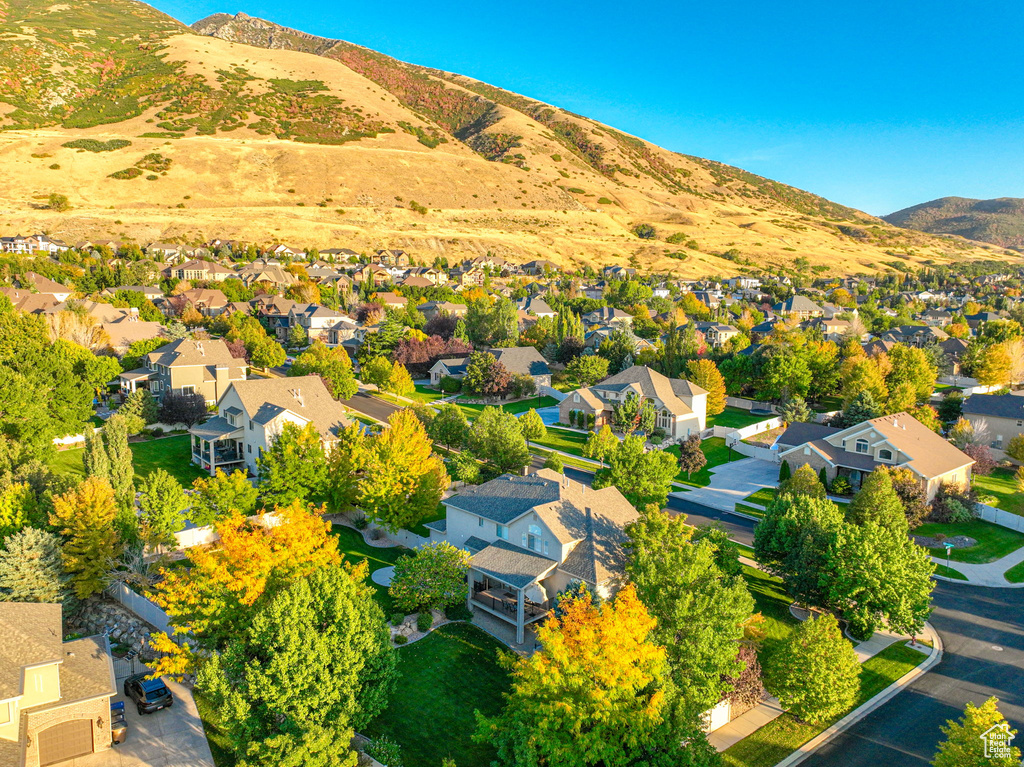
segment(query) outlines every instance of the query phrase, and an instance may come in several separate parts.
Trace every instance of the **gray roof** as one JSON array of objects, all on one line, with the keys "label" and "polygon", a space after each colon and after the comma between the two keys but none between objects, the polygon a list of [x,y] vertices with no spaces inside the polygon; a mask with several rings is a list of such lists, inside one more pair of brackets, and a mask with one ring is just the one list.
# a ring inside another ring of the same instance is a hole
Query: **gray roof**
[{"label": "gray roof", "polygon": [[22,694],[22,679],[24,666],[50,662],[59,662],[62,658],[62,609],[60,604],[21,603],[17,602],[0,602],[0,700],[15,697]]},{"label": "gray roof", "polygon": [[796,295],[791,298],[783,302],[777,304],[772,308],[777,312],[823,312],[822,308],[804,296],[800,295]]},{"label": "gray roof", "polygon": [[1015,419],[1024,419],[1024,397],[1011,395],[975,394],[964,400],[962,410],[965,415],[971,415]]},{"label": "gray roof", "polygon": [[442,519],[424,523],[424,527],[444,534],[447,530],[447,519]]},{"label": "gray roof", "polygon": [[524,588],[558,565],[556,561],[503,541],[498,540],[487,546],[471,557],[471,567],[516,588]]},{"label": "gray roof", "polygon": [[797,446],[824,438],[841,430],[837,428],[814,423],[790,423],[783,434],[777,438],[776,443],[780,445],[791,446]]},{"label": "gray roof", "polygon": [[499,348],[490,349],[490,353],[511,373],[520,375],[541,376],[551,374],[546,361],[533,345],[525,347]]},{"label": "gray roof", "polygon": [[470,536],[465,542],[465,547],[470,550],[471,553],[475,554],[484,549],[490,544],[486,541],[476,536]]},{"label": "gray roof", "polygon": [[169,367],[178,366],[196,366],[200,365],[211,367],[223,366],[241,368],[245,366],[245,362],[232,356],[224,340],[210,340],[196,341],[189,339],[180,339],[160,347],[147,355],[148,365],[151,369],[155,363]]},{"label": "gray roof", "polygon": [[104,637],[94,636],[64,643],[63,648],[63,660],[60,670],[61,700],[62,705],[72,701],[117,694],[108,640]]},{"label": "gray roof", "polygon": [[242,433],[242,427],[236,426],[230,423],[227,419],[220,416],[216,416],[201,424],[195,426],[190,429],[190,434],[198,437],[203,440],[209,441],[225,438],[235,432]]}]

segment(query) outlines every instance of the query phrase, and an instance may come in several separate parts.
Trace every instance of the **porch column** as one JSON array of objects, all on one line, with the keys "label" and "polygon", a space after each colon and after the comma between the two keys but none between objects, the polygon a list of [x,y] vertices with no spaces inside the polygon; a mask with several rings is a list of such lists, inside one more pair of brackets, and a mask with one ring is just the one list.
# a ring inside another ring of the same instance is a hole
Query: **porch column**
[{"label": "porch column", "polygon": [[216,445],[217,439],[213,438],[209,443],[210,459],[210,477],[215,476],[216,472]]},{"label": "porch column", "polygon": [[522,644],[524,641],[524,623],[525,619],[524,612],[524,606],[523,589],[517,589],[517,604],[516,637],[517,644]]},{"label": "porch column", "polygon": [[466,605],[468,610],[472,611],[472,604],[473,588],[475,581],[474,574],[474,570],[470,568],[467,572],[467,596]]}]

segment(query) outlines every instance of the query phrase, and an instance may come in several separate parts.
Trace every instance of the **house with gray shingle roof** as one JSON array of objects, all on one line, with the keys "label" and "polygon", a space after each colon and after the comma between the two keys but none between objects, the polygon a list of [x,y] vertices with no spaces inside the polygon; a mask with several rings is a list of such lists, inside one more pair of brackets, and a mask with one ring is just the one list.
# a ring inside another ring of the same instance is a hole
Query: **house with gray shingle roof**
[{"label": "house with gray shingle roof", "polygon": [[962,408],[963,417],[970,422],[976,431],[986,429],[991,439],[990,446],[999,458],[1005,457],[1005,449],[1013,438],[1024,433],[1024,396],[1017,395],[975,394],[964,400]]},{"label": "house with gray shingle roof", "polygon": [[[539,391],[551,388],[551,374],[546,359],[532,346],[525,347],[493,348],[487,351],[513,375],[528,375],[533,379]],[[470,357],[466,356],[438,360],[429,370],[431,383],[435,385],[445,376],[457,379],[464,377]]]},{"label": "house with gray shingle roof", "polygon": [[127,395],[141,388],[148,388],[154,396],[160,399],[170,392],[177,394],[201,394],[208,403],[214,403],[222,396],[232,382],[246,379],[246,360],[233,357],[225,341],[181,339],[167,344],[146,355],[143,367],[119,374],[121,392]]},{"label": "house with gray shingle roof", "polygon": [[663,429],[669,439],[677,439],[701,432],[706,428],[707,391],[693,383],[682,379],[670,379],[647,366],[633,366],[592,386],[571,392],[559,405],[559,418],[562,423],[571,423],[570,410],[594,417],[594,429],[610,423],[613,411],[631,394],[653,402],[657,413],[656,427]]},{"label": "house with gray shingle roof", "polygon": [[117,693],[109,644],[106,637],[96,636],[62,642],[62,608],[61,604],[2,602],[0,606],[0,765],[48,765],[110,748],[110,698]]},{"label": "house with gray shingle roof", "polygon": [[218,415],[190,429],[192,448],[192,462],[214,475],[218,467],[227,472],[242,468],[255,476],[259,457],[272,445],[288,422],[304,428],[311,423],[319,434],[322,446],[328,451],[337,443],[340,431],[353,423],[342,405],[332,397],[319,375],[235,381],[218,401]]},{"label": "house with gray shingle roof", "polygon": [[582,581],[595,593],[606,599],[614,594],[624,581],[626,526],[640,515],[615,487],[596,490],[547,469],[525,476],[505,475],[478,486],[471,486],[444,500],[446,519],[429,525],[432,540],[444,540],[471,553],[468,607],[494,615],[516,627],[517,642],[522,643],[528,627],[547,616],[557,595],[576,581]]}]

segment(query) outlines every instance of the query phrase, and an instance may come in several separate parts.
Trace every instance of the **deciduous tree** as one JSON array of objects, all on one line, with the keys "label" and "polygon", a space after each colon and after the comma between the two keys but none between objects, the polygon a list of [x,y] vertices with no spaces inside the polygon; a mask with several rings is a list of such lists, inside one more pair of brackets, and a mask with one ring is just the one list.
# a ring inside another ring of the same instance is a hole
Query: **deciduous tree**
[{"label": "deciduous tree", "polygon": [[679,444],[679,469],[687,472],[688,480],[694,472],[700,471],[707,463],[707,458],[701,447],[701,439],[699,434],[692,434]]},{"label": "deciduous tree", "polygon": [[827,495],[826,490],[818,475],[809,464],[805,464],[791,474],[792,476],[780,484],[778,494],[801,495],[823,500]]},{"label": "deciduous tree", "polygon": [[49,523],[58,529],[63,540],[62,551],[65,568],[71,575],[75,596],[82,599],[102,591],[108,585],[108,575],[122,547],[114,522],[117,511],[113,490],[107,480],[91,477],[86,479],[75,488],[53,498],[53,510]]},{"label": "deciduous tree", "polygon": [[524,437],[530,441],[537,441],[545,438],[547,434],[547,429],[543,421],[535,409],[532,408],[518,418],[520,423]]},{"label": "deciduous tree", "polygon": [[[968,701],[963,717],[956,721],[950,720],[940,728],[946,737],[940,744],[931,764],[935,767],[1019,767],[1021,760],[1021,749],[1012,746],[1012,738],[1016,734],[998,708],[998,700],[991,696],[979,707]],[[993,753],[992,745],[1005,744],[1005,753]],[[990,746],[987,742],[986,733],[995,733]]]},{"label": "deciduous tree", "polygon": [[348,399],[355,395],[358,390],[358,383],[354,375],[350,358],[343,347],[328,348],[321,340],[315,340],[312,345],[296,358],[289,371],[289,376],[319,375],[334,398],[341,399]]},{"label": "deciduous tree", "polygon": [[214,477],[206,478],[197,478],[193,483],[192,505],[189,516],[195,525],[204,526],[212,524],[218,520],[236,514],[246,517],[255,511],[259,491],[249,480],[244,472],[237,470],[228,475],[221,469],[217,469]]},{"label": "deciduous tree", "polygon": [[436,416],[432,420],[428,428],[429,435],[434,442],[439,443],[449,448],[453,447],[458,448],[465,444],[469,426],[463,410],[454,403],[445,403],[438,408]]},{"label": "deciduous tree", "polygon": [[597,355],[582,355],[574,358],[566,367],[566,373],[577,388],[583,388],[591,386],[608,376],[609,361],[605,358]]},{"label": "deciduous tree", "polygon": [[294,501],[320,503],[324,500],[326,488],[326,458],[316,426],[310,422],[304,428],[288,421],[282,428],[281,432],[257,461],[259,476],[259,492],[263,503],[267,508],[287,505]]},{"label": "deciduous tree", "polygon": [[687,380],[708,391],[706,411],[708,416],[718,415],[724,411],[726,404],[726,388],[724,379],[713,361],[709,359],[696,359],[689,362],[687,366]]},{"label": "deciduous tree", "polygon": [[589,433],[587,440],[582,450],[583,456],[599,461],[603,467],[606,459],[619,447],[619,439],[615,436],[610,427],[606,423],[599,431]]},{"label": "deciduous tree", "polygon": [[478,459],[491,463],[500,473],[518,473],[530,463],[530,454],[518,420],[514,415],[498,408],[485,407],[474,423],[469,435],[469,448]]},{"label": "deciduous tree", "polygon": [[440,609],[465,602],[468,595],[467,574],[469,566],[469,554],[443,540],[423,546],[411,554],[404,555],[396,561],[389,591],[390,595],[400,609],[407,613],[423,610]]},{"label": "deciduous tree", "polygon": [[636,508],[643,508],[650,504],[656,504],[659,508],[665,505],[672,481],[678,470],[676,461],[671,454],[660,450],[645,451],[643,437],[630,436],[625,438],[609,456],[609,467],[597,471],[592,486],[597,489],[614,485]]},{"label": "deciduous tree", "polygon": [[142,512],[143,528],[143,538],[151,547],[162,546],[174,547],[176,543],[175,534],[185,527],[185,511],[191,503],[177,479],[162,469],[157,469],[142,479],[139,486],[140,496],[139,505]]}]

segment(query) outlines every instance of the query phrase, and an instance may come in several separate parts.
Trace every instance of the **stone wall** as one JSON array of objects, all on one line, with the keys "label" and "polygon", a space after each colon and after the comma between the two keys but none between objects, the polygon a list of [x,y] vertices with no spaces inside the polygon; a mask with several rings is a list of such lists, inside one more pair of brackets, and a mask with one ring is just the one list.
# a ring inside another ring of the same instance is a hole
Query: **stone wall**
[{"label": "stone wall", "polygon": [[87,636],[99,635],[108,629],[111,645],[120,643],[133,650],[146,660],[154,658],[155,654],[149,649],[148,638],[155,629],[131,611],[114,601],[104,598],[92,597],[84,602],[80,610],[71,618],[65,622],[65,634],[77,633]]}]

